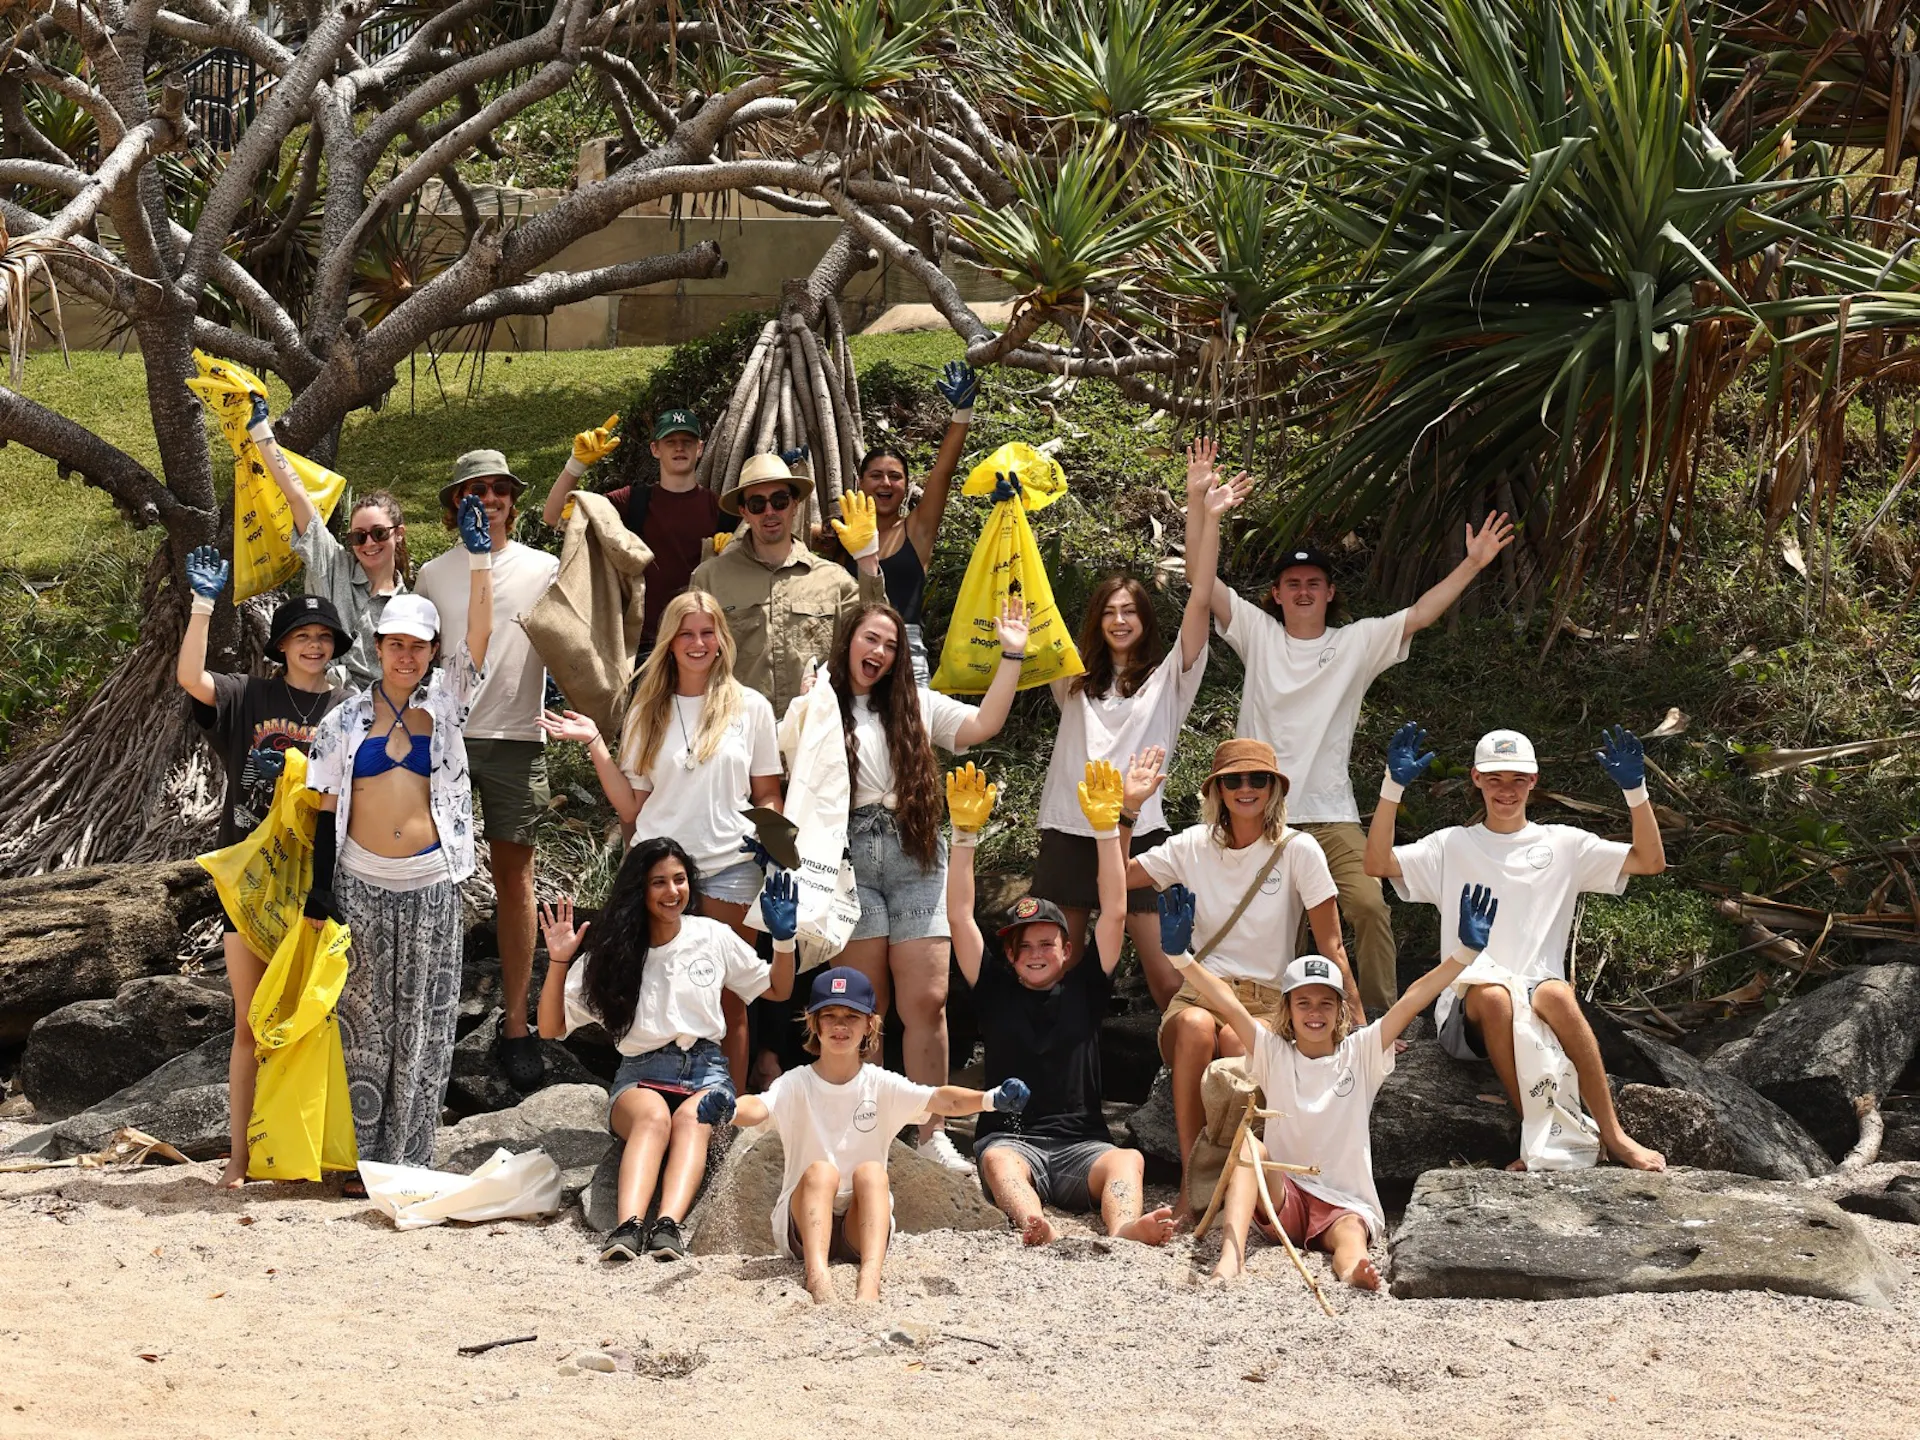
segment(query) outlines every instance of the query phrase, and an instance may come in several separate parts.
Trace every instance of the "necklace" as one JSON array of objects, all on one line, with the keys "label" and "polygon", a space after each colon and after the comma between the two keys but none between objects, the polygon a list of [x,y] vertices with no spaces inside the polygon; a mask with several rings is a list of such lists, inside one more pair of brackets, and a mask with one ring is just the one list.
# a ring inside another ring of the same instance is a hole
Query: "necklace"
[{"label": "necklace", "polygon": [[[310,729],[324,711],[332,693],[330,689],[319,692],[305,692],[283,680],[288,695],[289,707],[302,725]],[[298,697],[304,694],[313,696],[314,705],[311,711],[302,705]]]},{"label": "necklace", "polygon": [[697,767],[697,760],[695,756],[692,740],[688,732],[679,701],[685,697],[675,696],[673,709],[682,735],[685,748],[681,765],[686,772],[693,772]]}]

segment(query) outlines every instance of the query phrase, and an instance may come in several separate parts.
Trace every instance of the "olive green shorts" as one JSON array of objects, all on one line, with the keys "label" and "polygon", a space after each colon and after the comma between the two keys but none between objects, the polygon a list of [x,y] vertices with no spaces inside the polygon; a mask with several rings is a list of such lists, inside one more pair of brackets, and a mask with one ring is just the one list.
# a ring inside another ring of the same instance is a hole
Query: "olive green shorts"
[{"label": "olive green shorts", "polygon": [[465,742],[473,791],[480,804],[482,834],[490,841],[533,846],[537,821],[548,809],[550,797],[544,744],[538,741],[468,738]]}]

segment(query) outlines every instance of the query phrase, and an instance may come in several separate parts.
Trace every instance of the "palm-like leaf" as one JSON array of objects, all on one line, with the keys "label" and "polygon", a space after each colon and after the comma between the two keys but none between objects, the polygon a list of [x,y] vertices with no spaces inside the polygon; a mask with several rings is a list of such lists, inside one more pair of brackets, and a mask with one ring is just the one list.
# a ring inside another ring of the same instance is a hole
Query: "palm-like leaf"
[{"label": "palm-like leaf", "polygon": [[836,112],[854,123],[884,119],[891,109],[886,91],[931,66],[934,61],[920,49],[930,30],[933,12],[929,6],[905,21],[892,23],[881,0],[819,0],[800,12],[771,40],[763,58],[783,79],[783,90],[797,100],[803,112]]}]

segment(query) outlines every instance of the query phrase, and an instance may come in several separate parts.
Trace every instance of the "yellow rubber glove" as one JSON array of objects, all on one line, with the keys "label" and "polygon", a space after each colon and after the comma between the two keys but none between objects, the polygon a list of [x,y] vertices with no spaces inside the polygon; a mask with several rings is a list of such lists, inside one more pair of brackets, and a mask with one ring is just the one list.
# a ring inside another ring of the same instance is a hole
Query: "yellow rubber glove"
[{"label": "yellow rubber glove", "polygon": [[611,433],[620,420],[618,414],[610,415],[602,426],[577,433],[572,441],[572,456],[584,467],[591,466],[609,455],[620,446],[622,440]]},{"label": "yellow rubber glove", "polygon": [[1117,837],[1120,812],[1123,804],[1123,782],[1120,773],[1112,763],[1104,760],[1089,761],[1085,767],[1085,777],[1078,787],[1079,800],[1083,813],[1096,832],[1096,839]]},{"label": "yellow rubber glove", "polygon": [[955,833],[956,843],[971,843],[988,821],[997,797],[997,786],[988,783],[986,774],[970,761],[964,767],[948,773],[946,779],[948,809]]},{"label": "yellow rubber glove", "polygon": [[723,553],[734,538],[734,532],[724,532],[714,535],[712,543],[712,555],[717,556]]},{"label": "yellow rubber glove", "polygon": [[874,500],[862,492],[852,491],[842,494],[840,501],[841,518],[832,521],[833,527],[847,553],[855,560],[877,554],[879,548],[877,514]]}]

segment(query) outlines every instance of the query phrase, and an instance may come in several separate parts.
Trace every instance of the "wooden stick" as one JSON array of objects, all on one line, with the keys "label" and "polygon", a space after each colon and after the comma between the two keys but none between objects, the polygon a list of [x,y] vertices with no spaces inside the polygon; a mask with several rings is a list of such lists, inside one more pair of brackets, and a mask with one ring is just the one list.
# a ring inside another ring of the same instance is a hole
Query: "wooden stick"
[{"label": "wooden stick", "polygon": [[1325,1314],[1330,1318],[1337,1317],[1285,1231],[1269,1190],[1263,1166],[1255,1165],[1253,1171],[1260,1201],[1264,1204],[1269,1219],[1295,1267]]},{"label": "wooden stick", "polygon": [[779,411],[777,397],[786,359],[784,347],[776,346],[770,350],[765,379],[758,401],[759,417],[754,439],[752,453],[757,454],[768,453],[773,445],[774,428],[778,420]]},{"label": "wooden stick", "polygon": [[734,389],[716,427],[712,442],[706,447],[698,472],[701,479],[710,489],[719,490],[724,486],[726,464],[734,433],[742,421],[741,408],[745,403],[747,391],[758,370],[758,363],[765,350],[771,347],[777,326],[769,321],[764,327],[738,378]]},{"label": "wooden stick", "polygon": [[804,436],[796,434],[796,407],[790,370],[783,367],[778,399],[780,443],[782,451],[790,450],[804,442]]},{"label": "wooden stick", "polygon": [[814,455],[815,468],[819,481],[820,514],[825,517],[831,504],[836,512],[841,490],[841,474],[840,439],[828,376],[817,339],[803,323],[796,328],[806,361],[822,440]]},{"label": "wooden stick", "polygon": [[[1261,1162],[1262,1167],[1269,1171],[1291,1174],[1317,1175],[1321,1173],[1318,1165],[1300,1165],[1276,1161],[1270,1159]],[[1246,1166],[1249,1162],[1242,1160],[1235,1163],[1241,1167]]]},{"label": "wooden stick", "polygon": [[537,1341],[538,1335],[529,1334],[458,1347],[457,1353],[463,1356],[476,1356],[498,1348]]},{"label": "wooden stick", "polygon": [[1236,1157],[1234,1161],[1224,1165],[1204,1213],[1193,1234],[1196,1241],[1204,1238],[1222,1202],[1236,1164],[1242,1140],[1252,1117],[1257,1113],[1253,1095],[1249,1093],[1229,1151],[1230,1157]]}]

